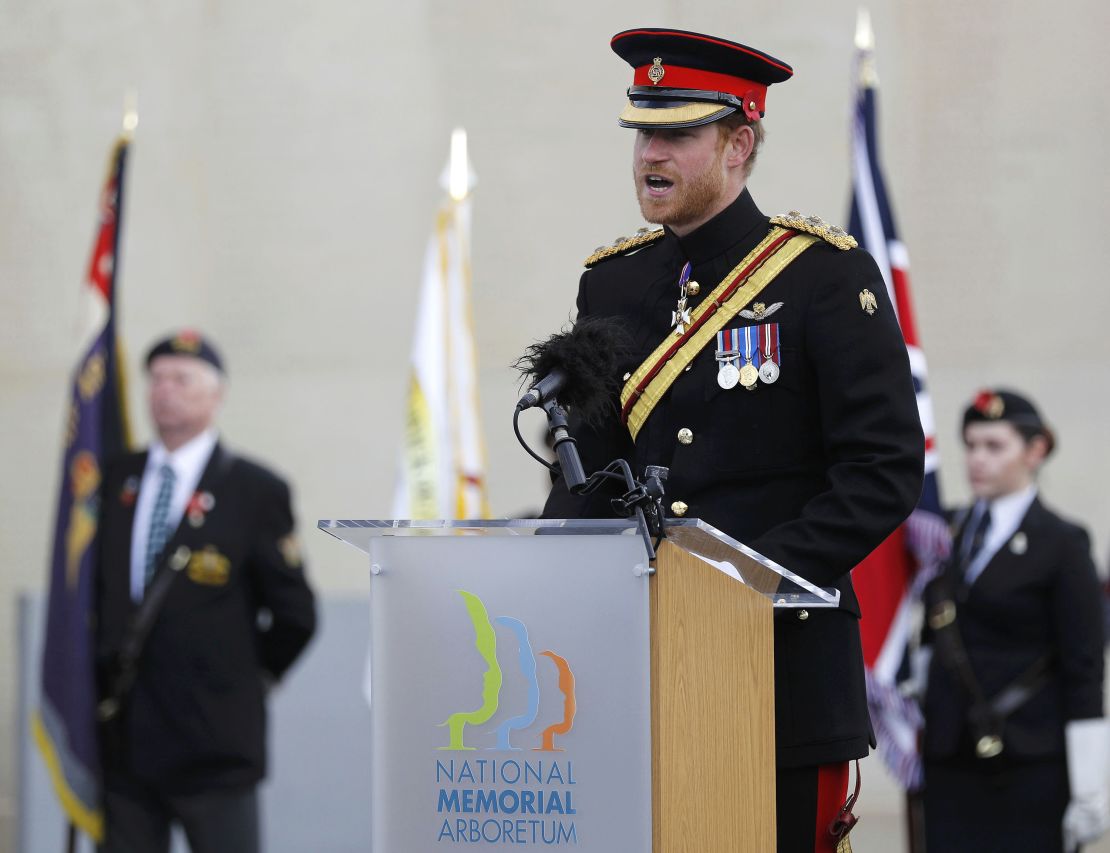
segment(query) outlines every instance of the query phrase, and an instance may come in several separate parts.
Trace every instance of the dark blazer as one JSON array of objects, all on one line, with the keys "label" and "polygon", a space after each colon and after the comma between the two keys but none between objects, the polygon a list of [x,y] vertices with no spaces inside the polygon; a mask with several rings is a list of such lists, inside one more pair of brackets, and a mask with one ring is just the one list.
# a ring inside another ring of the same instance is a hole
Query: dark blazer
[{"label": "dark blazer", "polygon": [[[288,485],[268,470],[216,446],[196,490],[215,499],[208,510],[190,522],[187,512],[163,552],[161,572],[174,554],[189,555],[187,565],[178,571],[143,650],[136,679],[121,716],[122,743],[103,759],[109,777],[119,772],[169,793],[188,793],[211,788],[254,784],[266,773],[266,685],[282,676],[308,642],[315,628],[315,604],[297,549]],[[102,488],[98,554],[96,626],[98,670],[102,695],[107,690],[117,656],[135,609],[130,593],[131,529],[146,453],[125,455],[106,470]]]},{"label": "dark blazer", "polygon": [[[1065,756],[1064,726],[1067,721],[1103,716],[1103,634],[1100,586],[1090,554],[1089,536],[1084,529],[1065,520],[1046,508],[1037,498],[1032,503],[1013,538],[994,555],[974,582],[956,595],[957,623],[974,673],[985,695],[992,698],[1046,653],[1050,656],[1050,676],[1045,686],[1006,719],[1004,730],[1005,753],[1012,758],[1037,758]],[[974,755],[967,717],[971,699],[936,652],[930,663],[925,702],[924,756],[931,760]],[[924,593],[928,602],[936,589],[936,581]]]},{"label": "dark blazer", "polygon": [[[596,427],[573,425],[587,473],[623,456],[640,477],[648,464],[669,467],[665,507],[678,499],[689,505],[685,517],[699,517],[818,585],[838,587],[842,594],[840,610],[775,613],[776,714],[779,765],[802,766],[850,759],[868,753],[869,727],[858,626],[859,608],[848,573],[910,513],[919,496],[923,477],[923,440],[905,345],[878,269],[869,255],[819,241],[796,258],[756,299],[766,305],[783,304],[761,321],[736,317],[726,328],[779,323],[782,373],[775,384],[725,390],[718,385],[715,346],[707,346],[672,386],[645,423],[635,443],[616,416]],[[637,354],[626,369],[631,371],[669,334],[681,267],[688,259],[701,292],[690,303],[702,301],[768,232],[769,223],[746,190],[727,210],[681,240],[668,230],[663,238],[637,252],[604,260],[581,276],[577,315],[621,318],[635,337]],[[585,498],[571,497],[560,479],[555,484],[543,513],[547,517],[610,516],[609,492]],[[878,309],[871,315],[860,306],[863,289],[873,292]],[[678,431],[685,427],[694,433],[691,443],[679,442]]]}]

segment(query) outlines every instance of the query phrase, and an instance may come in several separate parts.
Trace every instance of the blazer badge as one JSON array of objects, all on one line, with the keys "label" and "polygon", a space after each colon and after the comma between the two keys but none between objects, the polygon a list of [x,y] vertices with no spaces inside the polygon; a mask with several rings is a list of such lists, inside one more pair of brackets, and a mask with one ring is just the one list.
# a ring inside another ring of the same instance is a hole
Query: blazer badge
[{"label": "blazer badge", "polygon": [[869,289],[865,288],[860,292],[859,297],[861,308],[869,315],[875,315],[878,306],[876,297]]},{"label": "blazer badge", "polygon": [[230,574],[230,561],[213,546],[209,545],[199,551],[194,551],[188,563],[187,572],[189,579],[198,584],[210,586],[223,586],[227,584]]}]

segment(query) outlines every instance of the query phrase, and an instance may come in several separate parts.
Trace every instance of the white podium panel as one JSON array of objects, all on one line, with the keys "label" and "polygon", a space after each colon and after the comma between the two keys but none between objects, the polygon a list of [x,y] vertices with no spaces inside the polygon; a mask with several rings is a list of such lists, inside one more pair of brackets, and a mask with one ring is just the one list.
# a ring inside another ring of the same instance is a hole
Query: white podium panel
[{"label": "white podium panel", "polygon": [[386,531],[368,541],[371,566],[371,850],[375,853],[432,853],[439,851],[518,848],[567,849],[605,853],[651,850],[651,755],[649,659],[648,566],[641,539],[632,535],[579,535],[564,529],[560,535],[498,536],[435,535],[393,536]]}]

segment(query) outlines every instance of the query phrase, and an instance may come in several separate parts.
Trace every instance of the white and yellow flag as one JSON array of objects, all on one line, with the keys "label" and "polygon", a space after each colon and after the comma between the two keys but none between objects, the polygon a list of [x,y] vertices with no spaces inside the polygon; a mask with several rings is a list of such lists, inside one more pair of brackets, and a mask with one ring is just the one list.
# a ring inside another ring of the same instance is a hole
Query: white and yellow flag
[{"label": "white and yellow flag", "polygon": [[485,455],[480,424],[477,387],[477,365],[471,304],[470,199],[473,177],[467,158],[465,130],[455,130],[451,139],[451,161],[446,174],[449,193],[437,212],[434,231],[427,246],[412,352],[403,444],[394,503],[394,518],[430,519],[488,518],[489,512],[485,478]]}]

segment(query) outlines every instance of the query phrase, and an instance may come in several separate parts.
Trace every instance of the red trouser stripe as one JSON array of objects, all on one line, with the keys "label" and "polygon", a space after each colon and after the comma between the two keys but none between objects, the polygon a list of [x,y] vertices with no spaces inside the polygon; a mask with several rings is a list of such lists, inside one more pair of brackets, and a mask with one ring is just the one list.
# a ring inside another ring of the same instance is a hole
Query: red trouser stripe
[{"label": "red trouser stripe", "polygon": [[849,775],[849,762],[821,765],[818,769],[815,836],[814,849],[815,853],[835,853],[838,838],[830,834],[829,827],[837,817],[847,798]]}]

